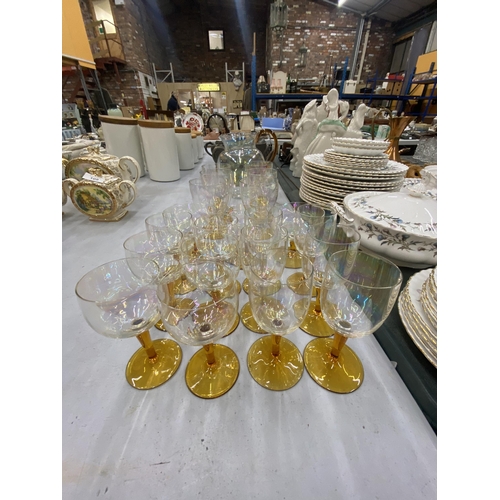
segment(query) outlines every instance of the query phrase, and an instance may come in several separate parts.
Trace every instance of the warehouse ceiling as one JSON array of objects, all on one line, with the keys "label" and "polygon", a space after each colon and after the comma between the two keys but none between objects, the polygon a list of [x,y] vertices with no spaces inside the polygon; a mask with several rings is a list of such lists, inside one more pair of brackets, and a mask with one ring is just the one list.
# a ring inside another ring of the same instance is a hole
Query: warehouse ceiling
[{"label": "warehouse ceiling", "polygon": [[[338,8],[368,17],[375,16],[381,19],[395,23],[414,15],[419,11],[434,4],[437,5],[437,0],[346,0],[341,7],[338,7],[338,0],[312,0],[319,4],[330,5],[334,8]],[[154,1],[164,16],[170,16],[181,10],[191,10],[195,11],[204,10],[212,10],[219,11],[226,4],[236,5],[240,4],[247,9],[251,9],[256,18],[268,20],[269,12],[269,6],[273,0],[253,0],[249,2],[241,0],[191,0],[187,2],[184,0],[148,0],[148,3]],[[285,0],[291,6],[294,0]]]},{"label": "warehouse ceiling", "polygon": [[[346,0],[339,9],[357,13],[355,14],[364,15],[368,17],[375,16],[381,19],[392,22],[398,22],[412,16],[419,11],[424,8],[437,3],[437,0]],[[319,0],[318,3],[337,5],[339,0]]]}]

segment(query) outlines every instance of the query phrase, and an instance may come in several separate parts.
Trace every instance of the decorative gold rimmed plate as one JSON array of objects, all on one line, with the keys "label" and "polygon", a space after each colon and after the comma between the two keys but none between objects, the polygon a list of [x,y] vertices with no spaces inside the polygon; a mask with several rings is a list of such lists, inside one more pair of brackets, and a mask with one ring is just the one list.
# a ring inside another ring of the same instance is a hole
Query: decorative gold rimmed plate
[{"label": "decorative gold rimmed plate", "polygon": [[354,176],[362,176],[371,178],[376,176],[381,177],[404,177],[408,169],[406,165],[395,161],[389,160],[385,169],[376,169],[348,167],[349,168],[338,167],[331,164],[324,160],[323,155],[319,154],[311,154],[305,156],[303,160],[304,164],[320,169],[324,172],[337,175],[340,174]]},{"label": "decorative gold rimmed plate", "polygon": [[424,312],[421,302],[421,295],[422,285],[429,276],[431,269],[425,269],[411,276],[398,299],[398,308],[401,319],[408,334],[415,344],[427,359],[437,368],[437,331],[429,321]]},{"label": "decorative gold rimmed plate", "polygon": [[312,169],[305,165],[303,165],[303,176],[312,178],[327,186],[336,187],[343,187],[352,191],[361,189],[362,190],[379,190],[383,189],[392,190],[399,190],[404,182],[402,179],[393,180],[392,178],[388,180],[376,178],[372,178],[364,180],[343,179],[339,179],[317,173]]}]

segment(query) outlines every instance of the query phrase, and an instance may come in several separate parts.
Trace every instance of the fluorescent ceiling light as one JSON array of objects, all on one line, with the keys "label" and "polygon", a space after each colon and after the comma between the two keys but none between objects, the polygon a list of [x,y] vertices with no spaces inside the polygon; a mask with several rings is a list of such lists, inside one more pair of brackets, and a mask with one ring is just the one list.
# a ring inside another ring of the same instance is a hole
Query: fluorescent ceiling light
[{"label": "fluorescent ceiling light", "polygon": [[347,0],[338,0],[338,7],[342,6],[346,1]]}]

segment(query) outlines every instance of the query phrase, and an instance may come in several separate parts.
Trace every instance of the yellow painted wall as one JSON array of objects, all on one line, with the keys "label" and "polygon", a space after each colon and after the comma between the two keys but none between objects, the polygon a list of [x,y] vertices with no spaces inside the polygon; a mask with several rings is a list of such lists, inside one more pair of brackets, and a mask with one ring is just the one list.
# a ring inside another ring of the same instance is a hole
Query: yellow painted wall
[{"label": "yellow painted wall", "polygon": [[78,0],[62,0],[62,58],[76,60],[83,66],[95,69],[95,65],[85,28]]}]

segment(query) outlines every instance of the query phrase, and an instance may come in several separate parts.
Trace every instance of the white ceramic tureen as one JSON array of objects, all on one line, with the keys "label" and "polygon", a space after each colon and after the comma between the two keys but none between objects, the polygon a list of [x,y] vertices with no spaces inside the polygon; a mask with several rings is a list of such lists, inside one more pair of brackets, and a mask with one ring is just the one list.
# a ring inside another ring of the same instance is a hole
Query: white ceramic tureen
[{"label": "white ceramic tureen", "polygon": [[437,197],[424,193],[417,196],[411,193],[397,192],[362,191],[347,195],[344,200],[343,206],[347,215],[354,219],[356,228],[361,233],[361,246],[367,250],[387,257],[400,266],[420,269],[437,265]]}]

